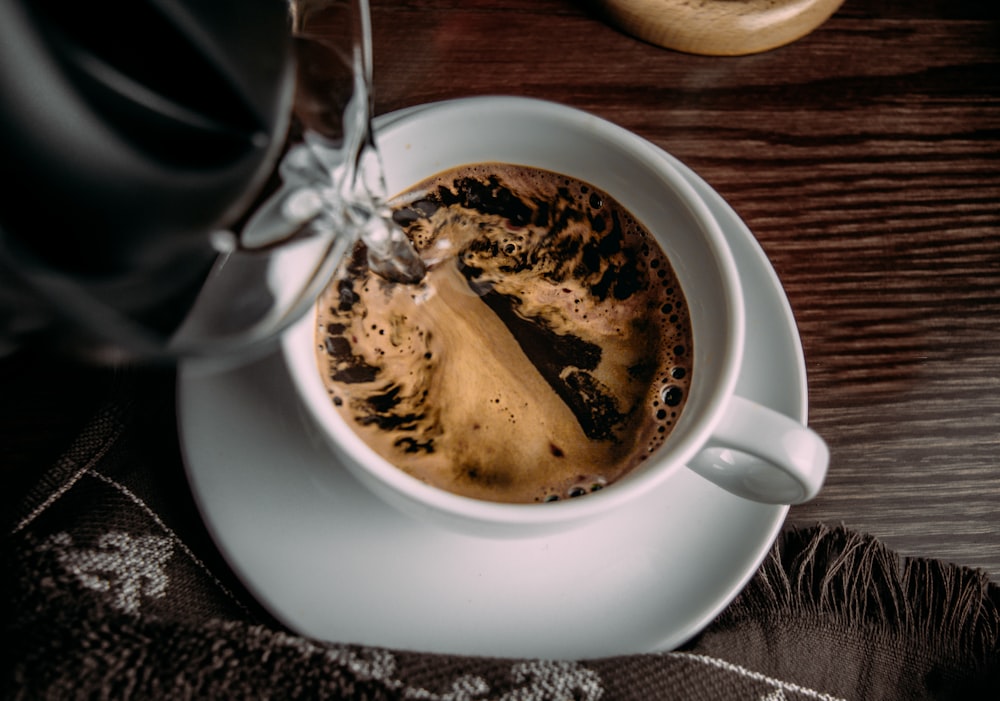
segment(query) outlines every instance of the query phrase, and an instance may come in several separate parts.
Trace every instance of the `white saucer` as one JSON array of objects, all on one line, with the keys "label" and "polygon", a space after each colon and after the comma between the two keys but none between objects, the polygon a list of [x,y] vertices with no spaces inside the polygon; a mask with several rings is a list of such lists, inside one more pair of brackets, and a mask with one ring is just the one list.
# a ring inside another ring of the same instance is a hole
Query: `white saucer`
[{"label": "white saucer", "polygon": [[[525,540],[499,541],[465,537],[409,519],[380,502],[336,463],[300,408],[279,354],[239,368],[227,369],[205,362],[184,364],[179,375],[179,427],[190,483],[209,529],[234,570],[263,605],[285,624],[304,635],[331,641],[469,655],[576,659],[672,649],[696,634],[729,603],[753,575],[780,530],[788,508],[744,501],[684,470],[630,513],[615,515],[571,532]],[[803,421],[807,410],[805,365],[794,318],[777,277],[752,234],[726,203],[690,170],[668,155],[709,204],[732,246],[747,293],[748,345],[737,392]]]}]

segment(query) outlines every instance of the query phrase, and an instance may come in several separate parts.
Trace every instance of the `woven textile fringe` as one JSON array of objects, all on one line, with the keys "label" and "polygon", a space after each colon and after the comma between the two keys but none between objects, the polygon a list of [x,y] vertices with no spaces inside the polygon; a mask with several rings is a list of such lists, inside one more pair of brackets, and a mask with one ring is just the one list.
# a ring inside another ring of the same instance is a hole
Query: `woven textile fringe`
[{"label": "woven textile fringe", "polygon": [[774,617],[832,616],[854,628],[874,628],[875,633],[919,640],[947,640],[952,649],[940,652],[984,666],[1000,664],[1000,586],[991,582],[986,573],[933,560],[901,558],[875,538],[844,528],[819,525],[786,532],[776,543],[760,569],[739,597],[718,619],[718,625],[733,625],[749,616],[761,621]]},{"label": "woven textile fringe", "polygon": [[[103,413],[7,518],[6,534],[0,542],[0,646],[0,699],[132,698],[332,698],[545,701],[663,699],[715,701],[832,699],[964,701],[968,699],[1000,699],[1000,587],[982,573],[934,561],[902,559],[870,536],[823,525],[783,532],[754,578],[732,604],[679,654],[639,654],[590,660],[521,660],[463,657],[331,643],[299,637],[233,601],[232,591],[218,584],[229,575],[218,561],[214,572],[194,555],[208,556],[196,529],[180,529],[194,513],[183,508],[175,453],[141,432],[141,415],[122,406]],[[164,576],[143,578],[144,588],[125,588],[107,573],[75,565],[69,554],[96,550],[99,558],[121,544],[161,543],[169,535],[178,539],[171,546],[192,556],[162,559],[163,549],[118,547],[132,569]],[[137,500],[123,499],[102,475],[145,492],[161,510]]]},{"label": "woven textile fringe", "polygon": [[[719,668],[691,665],[686,656],[638,655],[587,661],[519,661],[426,654],[322,643],[241,621],[184,622],[133,616],[111,609],[60,568],[48,549],[27,547],[5,559],[14,569],[5,576],[5,643],[15,646],[4,662],[13,668],[0,679],[0,698],[358,698],[373,699],[432,698],[603,699],[641,699],[821,698],[789,690],[812,684],[751,665],[755,672],[788,680],[782,696],[768,695],[770,687],[745,675],[734,675]],[[783,629],[818,619],[835,619],[835,628],[852,639],[942,641],[941,657],[964,660],[974,681],[988,666],[997,670],[1000,591],[981,574],[933,562],[901,560],[874,539],[845,530],[820,526],[785,533],[741,596],[704,632],[707,639],[726,627],[738,629],[766,622]],[[958,696],[842,694],[844,698],[998,698],[964,692]],[[595,693],[576,696],[544,691],[552,680]],[[859,675],[844,656],[844,676],[853,684]],[[747,696],[745,687],[757,684],[762,692]],[[796,659],[797,650],[785,649],[782,658]],[[987,671],[991,687],[995,688],[996,674]],[[703,655],[696,643],[691,652]]]}]

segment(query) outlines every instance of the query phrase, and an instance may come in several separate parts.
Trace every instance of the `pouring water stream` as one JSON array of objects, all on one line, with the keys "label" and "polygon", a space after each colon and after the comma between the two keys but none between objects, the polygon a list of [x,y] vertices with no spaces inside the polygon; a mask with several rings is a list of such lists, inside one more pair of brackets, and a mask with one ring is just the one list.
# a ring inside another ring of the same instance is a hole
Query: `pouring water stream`
[{"label": "pouring water stream", "polygon": [[381,161],[374,141],[372,126],[372,45],[368,0],[313,0],[292,3],[296,72],[295,116],[303,138],[288,149],[278,166],[281,186],[253,212],[238,235],[220,231],[213,241],[219,256],[190,315],[171,341],[170,352],[180,355],[197,355],[263,344],[310,310],[340,264],[360,239],[366,244],[370,269],[390,281],[415,284],[424,278],[425,265],[402,230],[392,221]]},{"label": "pouring water stream", "polygon": [[[334,231],[348,245],[360,238],[367,246],[369,264],[376,273],[392,281],[412,283],[421,280],[426,269],[409,240],[391,218],[382,165],[373,137],[371,88],[372,80],[372,48],[370,18],[367,0],[329,5],[350,9],[350,47],[345,47],[320,36],[311,36],[307,14],[294,16],[297,69],[295,113],[303,127],[303,142],[289,150],[279,166],[283,186],[252,216],[241,235],[241,246],[250,250],[286,241],[308,228],[315,233]],[[349,70],[351,81],[337,80],[338,71]],[[346,103],[342,98],[345,90],[350,90]]]}]

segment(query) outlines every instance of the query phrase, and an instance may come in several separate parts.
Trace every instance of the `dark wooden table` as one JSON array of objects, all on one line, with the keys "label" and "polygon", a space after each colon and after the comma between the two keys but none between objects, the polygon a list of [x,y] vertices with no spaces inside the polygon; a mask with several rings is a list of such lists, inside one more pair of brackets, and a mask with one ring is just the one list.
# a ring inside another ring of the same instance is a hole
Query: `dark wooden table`
[{"label": "dark wooden table", "polygon": [[[732,59],[685,55],[637,41],[602,22],[589,4],[570,0],[373,0],[377,113],[439,99],[478,94],[518,94],[560,101],[598,114],[637,132],[687,163],[725,197],[755,233],[785,286],[802,335],[810,383],[810,423],[831,446],[832,462],[826,488],[812,503],[791,509],[789,524],[841,524],[876,535],[903,555],[934,557],[1000,574],[1000,8],[993,0],[848,0],[829,22],[797,43],[766,53]],[[48,463],[67,443],[95,397],[115,382],[116,371],[82,368],[23,353],[0,362],[4,481],[18,485],[22,475]]]}]

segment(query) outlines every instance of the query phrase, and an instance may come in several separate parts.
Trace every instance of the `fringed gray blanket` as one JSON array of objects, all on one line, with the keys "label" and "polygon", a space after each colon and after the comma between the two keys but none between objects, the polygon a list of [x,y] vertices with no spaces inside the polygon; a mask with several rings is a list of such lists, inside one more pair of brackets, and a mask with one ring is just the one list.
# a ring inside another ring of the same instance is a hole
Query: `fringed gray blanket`
[{"label": "fringed gray blanket", "polygon": [[45,473],[5,519],[3,582],[3,695],[12,699],[285,699],[554,700],[671,699],[765,701],[820,699],[1000,699],[1000,588],[981,573],[926,560],[902,560],[872,538],[840,528],[816,527],[785,532],[746,589],[709,627],[679,651],[591,660],[506,659],[433,655],[414,650],[391,650],[305,639],[281,627],[256,605],[226,568],[203,529],[184,481],[176,445],[161,435],[172,410],[168,400],[150,414],[149,402],[118,400],[98,415],[67,454]]}]

